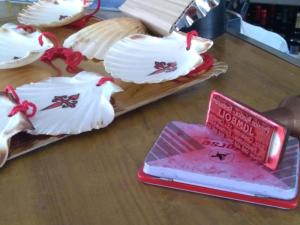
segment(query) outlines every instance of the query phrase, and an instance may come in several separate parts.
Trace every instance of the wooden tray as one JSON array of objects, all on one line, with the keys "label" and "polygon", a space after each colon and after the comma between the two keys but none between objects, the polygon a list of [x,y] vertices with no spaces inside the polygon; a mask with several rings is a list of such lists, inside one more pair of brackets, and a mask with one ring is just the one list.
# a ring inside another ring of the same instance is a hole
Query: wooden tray
[{"label": "wooden tray", "polygon": [[[200,73],[193,77],[183,77],[176,81],[171,81],[158,84],[151,84],[139,85],[131,83],[126,83],[116,79],[116,84],[122,87],[124,91],[113,96],[114,100],[114,106],[117,116],[124,114],[144,105],[148,104],[157,100],[205,81],[210,78],[215,77],[227,71],[228,67],[225,63],[216,61],[215,59],[213,68],[205,72]],[[35,63],[21,68],[8,70],[0,70],[0,87],[2,90],[9,84],[16,87],[26,83],[39,81],[55,75],[56,72],[49,66],[41,62],[35,62]],[[57,137],[41,135],[37,136],[30,135],[26,133],[21,133],[12,138],[10,149],[9,161],[10,160],[49,144],[60,140],[68,136],[61,136]],[[80,66],[83,70],[99,73],[99,74],[109,76],[105,71],[102,62],[90,61],[85,60]],[[76,31],[76,30],[70,28],[62,27],[63,28],[48,29],[46,30],[57,35],[63,43],[64,39]],[[53,62],[63,71],[65,67],[62,62],[62,61],[58,60]],[[64,76],[73,76],[66,72]]]}]

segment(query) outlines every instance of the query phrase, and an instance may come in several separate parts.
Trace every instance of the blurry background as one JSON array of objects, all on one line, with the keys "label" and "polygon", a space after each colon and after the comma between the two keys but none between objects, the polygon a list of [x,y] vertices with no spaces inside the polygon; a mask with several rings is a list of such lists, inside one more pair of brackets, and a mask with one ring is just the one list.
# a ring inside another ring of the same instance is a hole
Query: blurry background
[{"label": "blurry background", "polygon": [[[293,57],[300,58],[300,0],[227,0],[227,8],[239,14],[244,21],[249,24],[259,27],[263,28],[268,31],[273,32],[280,35],[286,42],[288,46],[288,51]],[[232,16],[229,21],[229,25],[231,29],[239,30],[241,24],[240,19],[235,16]]]}]

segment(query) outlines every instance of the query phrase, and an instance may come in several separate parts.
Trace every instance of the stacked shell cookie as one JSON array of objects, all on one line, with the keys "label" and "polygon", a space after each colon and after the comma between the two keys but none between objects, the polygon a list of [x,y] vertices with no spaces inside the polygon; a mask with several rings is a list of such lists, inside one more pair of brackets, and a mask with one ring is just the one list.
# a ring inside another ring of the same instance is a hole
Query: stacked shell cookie
[{"label": "stacked shell cookie", "polygon": [[[66,134],[71,135],[78,134],[89,131],[93,129],[99,129],[108,126],[113,120],[115,116],[114,109],[110,102],[111,96],[115,93],[122,91],[122,89],[111,81],[106,81],[106,78],[94,73],[84,71],[72,77],[52,77],[46,80],[40,82],[28,84],[19,87],[15,90],[20,98],[34,103],[37,109],[37,113],[30,120],[33,125],[34,129],[27,132],[36,135],[44,134],[47,135],[59,135]],[[102,78],[105,82],[99,84]]]},{"label": "stacked shell cookie", "polygon": [[84,14],[84,10],[85,4],[83,0],[39,0],[39,1],[30,5],[26,8],[18,15],[18,19],[19,23],[32,26],[39,27],[56,27],[66,25],[71,23],[81,18]]},{"label": "stacked shell cookie", "polygon": [[31,33],[23,30],[24,29],[19,29],[17,25],[8,23],[3,25],[0,29],[0,69],[7,69],[20,67],[31,63],[39,59],[44,53],[47,49],[52,48],[53,44],[46,38],[42,36],[44,44],[45,45],[41,46],[38,40],[41,34],[39,31],[36,31]]},{"label": "stacked shell cookie", "polygon": [[174,32],[168,36],[161,38],[145,35],[133,35],[120,40],[111,47],[105,56],[104,63],[106,71],[110,73],[113,77],[118,78],[126,82],[133,82],[138,84],[147,83],[158,83],[175,79],[185,75],[199,66],[203,63],[202,53],[206,52],[214,43],[210,40],[198,37],[194,37],[191,48],[187,51],[186,44],[187,38],[185,34],[178,32]]},{"label": "stacked shell cookie", "polygon": [[23,131],[33,129],[33,126],[23,113],[19,112],[15,114],[17,115],[12,116],[8,116],[12,109],[14,107],[18,104],[17,103],[10,95],[6,96],[5,94],[1,93],[0,94],[0,106],[1,104],[0,113],[0,119],[1,117],[0,124],[0,168],[3,166],[7,159],[9,154],[9,149],[11,138],[15,135]]},{"label": "stacked shell cookie", "polygon": [[131,18],[116,18],[102,21],[89,26],[72,35],[66,39],[64,43],[64,47],[71,48],[76,51],[80,52],[89,59],[103,60],[104,56],[110,47],[116,42],[127,36],[134,34],[145,34],[146,30],[145,26],[138,20]]},{"label": "stacked shell cookie", "polygon": [[21,132],[26,132],[35,135],[49,135],[53,136],[62,135],[71,135],[78,134],[89,131],[93,129],[100,129],[109,125],[115,119],[115,111],[110,101],[112,94],[122,91],[120,87],[113,83],[110,78],[101,76],[98,74],[84,71],[72,77],[52,77],[46,80],[35,83],[27,84],[20,86],[14,91],[12,87],[7,87],[6,91],[0,93],[0,164],[0,168],[4,165],[8,158],[11,138],[15,135]]}]

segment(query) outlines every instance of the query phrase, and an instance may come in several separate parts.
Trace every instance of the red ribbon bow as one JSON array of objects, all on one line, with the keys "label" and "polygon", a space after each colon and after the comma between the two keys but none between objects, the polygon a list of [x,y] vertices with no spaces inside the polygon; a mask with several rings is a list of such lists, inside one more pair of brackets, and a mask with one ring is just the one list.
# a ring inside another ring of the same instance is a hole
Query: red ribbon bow
[{"label": "red ribbon bow", "polygon": [[[37,109],[36,105],[33,103],[28,101],[24,101],[21,103],[19,98],[17,94],[12,86],[8,85],[5,90],[6,95],[11,94],[17,104],[17,105],[13,107],[13,108],[8,115],[10,117],[14,116],[15,115],[20,112],[24,114],[29,118],[33,117],[36,113]],[[31,113],[28,113],[28,111],[31,107]]]},{"label": "red ribbon bow", "polygon": [[101,86],[107,82],[114,82],[114,79],[111,77],[103,77],[98,81],[97,86]]},{"label": "red ribbon bow", "polygon": [[[97,1],[97,6],[95,10],[91,13],[68,25],[69,27],[73,27],[81,29],[82,28],[86,26],[86,25],[93,16],[100,10],[101,4],[100,0]],[[87,0],[84,0],[84,5],[88,4],[87,3]]]},{"label": "red ribbon bow", "polygon": [[187,37],[186,42],[187,46],[186,47],[187,50],[190,50],[192,42],[193,37],[196,36],[196,37],[198,36],[198,32],[194,30],[192,31],[187,33]]},{"label": "red ribbon bow", "polygon": [[31,33],[35,32],[37,30],[33,27],[28,25],[17,25],[17,29],[22,29],[26,32]]},{"label": "red ribbon bow", "polygon": [[59,58],[63,59],[66,65],[67,65],[66,70],[71,73],[77,73],[81,71],[81,70],[78,66],[81,62],[83,60],[83,56],[80,52],[74,51],[70,48],[63,48],[59,41],[55,35],[49,32],[42,32],[42,33],[39,37],[39,42],[42,47],[44,43],[42,37],[44,36],[48,38],[53,42],[54,46],[53,48],[49,49],[44,53],[40,59],[42,61],[48,64],[52,67],[57,71],[58,75],[62,75],[60,69],[53,65],[52,61],[58,58]]}]

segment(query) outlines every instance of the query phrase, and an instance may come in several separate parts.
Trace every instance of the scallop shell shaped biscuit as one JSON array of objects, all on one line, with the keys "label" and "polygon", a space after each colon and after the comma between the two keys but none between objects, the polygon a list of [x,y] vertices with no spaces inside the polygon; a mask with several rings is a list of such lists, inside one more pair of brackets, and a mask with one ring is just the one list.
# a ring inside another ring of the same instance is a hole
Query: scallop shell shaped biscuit
[{"label": "scallop shell shaped biscuit", "polygon": [[72,35],[66,39],[64,43],[64,47],[71,48],[76,51],[80,52],[89,59],[94,59],[103,60],[104,56],[109,48],[116,42],[127,36],[134,34],[146,34],[146,28],[139,20],[131,18],[123,18],[116,18],[102,21],[89,26]]},{"label": "scallop shell shaped biscuit", "polygon": [[28,25],[39,27],[57,27],[65,25],[73,22],[81,18],[84,14],[84,2],[81,0],[39,0],[38,2],[34,3],[21,11],[18,16],[18,21],[23,24]]},{"label": "scallop shell shaped biscuit", "polygon": [[98,82],[102,77],[94,73],[86,72],[82,72],[73,77],[52,77],[47,80],[35,83],[28,84],[21,86],[16,89],[17,94],[21,99],[25,99],[36,104],[37,112],[30,120],[35,129],[27,132],[36,135],[44,134],[49,135],[80,134],[80,133],[89,131],[93,129],[99,129],[108,126],[113,120],[115,116],[114,108],[110,102],[110,98],[114,93],[122,91],[120,87],[111,82],[107,82],[100,86],[96,86]]},{"label": "scallop shell shaped biscuit", "polygon": [[43,37],[44,44],[42,47],[39,43],[38,39],[41,34],[38,30],[32,33],[28,33],[22,29],[18,29],[15,24],[7,23],[0,27],[0,69],[7,69],[20,67],[28,64],[32,63],[37,60],[43,55],[45,51],[54,46],[47,38]]},{"label": "scallop shell shaped biscuit", "polygon": [[19,112],[15,115],[10,117],[8,116],[12,109],[16,106],[16,102],[11,98],[7,96],[1,92],[0,95],[0,106],[1,104],[0,111],[0,164],[0,168],[4,165],[7,160],[9,153],[9,151],[10,141],[13,136],[23,131],[33,129],[32,125],[25,115],[23,113]]},{"label": "scallop shell shaped biscuit", "polygon": [[167,37],[161,38],[145,35],[133,35],[120,40],[111,47],[105,56],[104,63],[105,68],[113,77],[118,78],[126,82],[132,82],[140,84],[145,83],[159,83],[165,81],[172,80],[187,74],[202,64],[203,60],[200,54],[206,52],[213,44],[212,40],[196,37],[192,40],[192,45],[189,51],[186,48],[186,35],[179,32],[174,32]]}]

